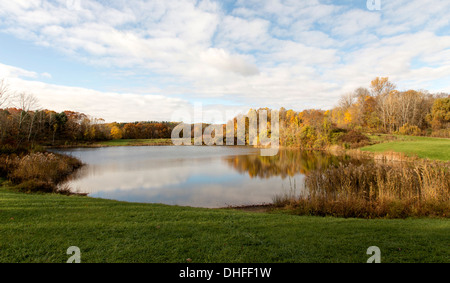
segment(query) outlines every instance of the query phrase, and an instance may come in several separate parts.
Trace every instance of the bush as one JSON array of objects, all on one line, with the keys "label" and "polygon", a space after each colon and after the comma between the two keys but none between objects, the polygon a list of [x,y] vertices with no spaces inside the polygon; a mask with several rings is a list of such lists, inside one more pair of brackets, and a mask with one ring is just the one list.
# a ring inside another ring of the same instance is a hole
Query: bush
[{"label": "bush", "polygon": [[0,145],[0,154],[11,154],[15,152],[14,148],[10,145],[6,144],[4,145]]},{"label": "bush", "polygon": [[0,145],[0,155],[4,154],[8,155],[15,154],[24,154],[29,153],[30,149],[25,146],[16,147],[9,144],[4,144]]},{"label": "bush", "polygon": [[352,148],[361,147],[370,144],[370,139],[366,136],[359,132],[354,130],[353,130],[339,136],[337,140],[341,143],[345,145],[346,149],[348,147]]},{"label": "bush", "polygon": [[450,138],[450,129],[441,129],[439,130],[433,130],[430,135],[433,137],[444,138]]},{"label": "bush", "polygon": [[12,169],[14,165],[15,164],[13,164],[16,157],[15,155],[0,155],[0,177],[4,177],[7,178],[8,176],[8,174]]},{"label": "bush", "polygon": [[42,192],[45,193],[52,193],[56,191],[55,187],[53,184],[43,181],[36,180],[32,179],[34,180],[29,180],[21,183],[15,186],[12,188],[21,192],[28,193]]},{"label": "bush", "polygon": [[77,168],[81,167],[81,163],[75,159],[71,157],[49,153],[32,153],[21,158],[17,156],[14,162],[15,168],[10,172],[9,176],[13,181],[18,183],[21,182],[34,179],[40,180],[48,182],[58,183],[71,173]]},{"label": "bush", "polygon": [[410,124],[406,123],[399,129],[398,133],[402,135],[409,135],[418,136],[422,135],[422,131],[416,126],[408,125]]},{"label": "bush", "polygon": [[339,142],[340,137],[346,134],[346,130],[342,129],[333,129],[330,134],[330,140],[331,144],[338,144]]},{"label": "bush", "polygon": [[54,192],[58,191],[57,186],[76,170],[82,166],[82,164],[78,159],[68,156],[50,153],[40,153],[33,153],[21,156],[4,156],[0,157],[0,174],[10,180],[16,189],[27,192]]}]

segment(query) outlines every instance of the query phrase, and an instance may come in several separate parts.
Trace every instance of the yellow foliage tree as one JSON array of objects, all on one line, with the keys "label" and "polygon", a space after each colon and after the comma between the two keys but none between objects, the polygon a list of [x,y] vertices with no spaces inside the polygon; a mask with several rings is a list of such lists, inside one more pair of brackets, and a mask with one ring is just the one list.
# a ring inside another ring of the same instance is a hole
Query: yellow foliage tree
[{"label": "yellow foliage tree", "polygon": [[114,139],[122,139],[123,136],[122,131],[119,127],[115,126],[114,125],[111,129],[111,137]]},{"label": "yellow foliage tree", "polygon": [[352,121],[352,116],[350,112],[351,111],[346,111],[344,117],[344,123],[346,124],[350,124]]}]

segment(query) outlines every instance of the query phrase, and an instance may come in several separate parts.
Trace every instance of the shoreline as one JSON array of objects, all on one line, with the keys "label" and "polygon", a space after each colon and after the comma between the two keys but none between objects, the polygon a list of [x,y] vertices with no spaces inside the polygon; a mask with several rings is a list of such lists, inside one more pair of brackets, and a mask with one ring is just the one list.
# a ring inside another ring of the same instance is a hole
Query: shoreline
[{"label": "shoreline", "polygon": [[225,209],[229,209],[233,210],[249,212],[258,213],[268,213],[275,208],[275,205],[273,204],[255,204],[253,205],[247,205],[231,206],[215,208],[213,209],[221,210]]}]

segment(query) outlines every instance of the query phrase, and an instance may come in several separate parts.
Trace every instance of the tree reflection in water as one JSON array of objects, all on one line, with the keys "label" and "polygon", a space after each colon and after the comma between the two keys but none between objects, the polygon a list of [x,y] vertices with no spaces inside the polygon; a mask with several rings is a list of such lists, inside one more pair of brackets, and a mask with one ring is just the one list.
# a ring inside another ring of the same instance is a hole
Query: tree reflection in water
[{"label": "tree reflection in water", "polygon": [[252,178],[256,178],[267,179],[276,176],[280,176],[284,179],[288,177],[292,177],[299,174],[307,175],[312,170],[321,169],[325,169],[333,165],[337,166],[342,163],[359,162],[355,160],[351,160],[350,157],[340,157],[332,155],[319,151],[310,151],[290,150],[280,150],[278,155],[271,157],[256,155],[244,155],[224,157],[225,162],[231,167],[243,174],[247,173]]}]

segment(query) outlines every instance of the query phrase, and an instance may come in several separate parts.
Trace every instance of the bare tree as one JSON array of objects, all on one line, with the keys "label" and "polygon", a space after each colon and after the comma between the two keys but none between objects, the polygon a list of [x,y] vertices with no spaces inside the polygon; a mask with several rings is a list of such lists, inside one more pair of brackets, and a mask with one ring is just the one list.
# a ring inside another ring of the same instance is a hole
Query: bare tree
[{"label": "bare tree", "polygon": [[[30,110],[38,109],[38,102],[37,98],[33,95],[25,92],[21,92],[17,97],[17,107],[21,110],[18,119],[18,139],[20,145],[23,140],[25,135],[29,142],[31,137],[35,118],[35,113]],[[26,123],[28,120],[29,124],[27,126]]]},{"label": "bare tree", "polygon": [[0,83],[0,143],[3,143],[3,141],[7,131],[7,122],[8,122],[6,113],[7,112],[2,110],[8,103],[10,92],[8,87],[4,80],[1,80]]},{"label": "bare tree", "polygon": [[362,87],[357,88],[354,92],[354,95],[357,97],[366,97],[371,95],[370,91],[366,88]]},{"label": "bare tree", "polygon": [[7,106],[8,103],[11,95],[11,93],[8,86],[6,82],[2,79],[1,81],[0,79],[0,109]]},{"label": "bare tree", "polygon": [[338,103],[339,106],[344,112],[349,108],[357,101],[357,97],[354,92],[349,92],[342,95]]},{"label": "bare tree", "polygon": [[18,106],[17,104],[18,108],[19,108],[26,112],[28,112],[31,110],[35,109],[39,106],[37,98],[32,94],[24,92],[21,92],[18,96],[17,100]]},{"label": "bare tree", "polygon": [[394,101],[397,94],[396,88],[395,84],[391,83],[387,77],[383,78],[378,77],[371,82],[371,93],[375,98],[377,102],[377,111],[383,125],[384,130],[387,131],[387,126],[391,127],[390,123],[392,119],[393,112],[395,111]]}]

